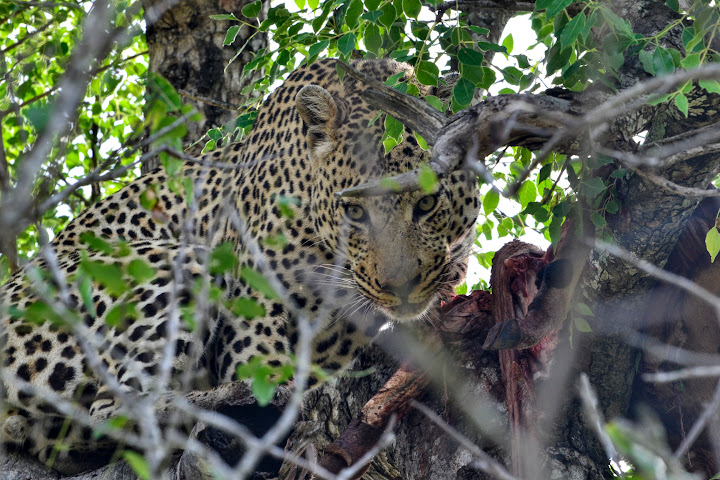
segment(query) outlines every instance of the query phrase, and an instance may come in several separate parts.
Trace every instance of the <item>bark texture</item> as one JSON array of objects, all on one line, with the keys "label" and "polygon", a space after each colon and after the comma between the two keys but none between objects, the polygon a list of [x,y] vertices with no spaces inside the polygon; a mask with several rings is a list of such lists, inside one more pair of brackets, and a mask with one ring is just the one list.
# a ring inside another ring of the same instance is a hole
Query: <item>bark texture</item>
[{"label": "bark texture", "polygon": [[[201,140],[208,130],[234,121],[239,113],[231,107],[243,105],[250,97],[243,89],[258,79],[260,74],[243,76],[243,69],[256,53],[268,45],[267,36],[248,26],[234,21],[210,19],[210,15],[231,13],[245,22],[258,25],[266,15],[269,2],[264,2],[262,14],[257,19],[245,19],[240,12],[251,0],[223,0],[210,2],[203,0],[180,0],[164,12],[167,2],[158,0],[143,0],[147,25],[146,35],[149,52],[149,70],[163,75],[184,97],[184,101],[197,109],[204,116],[203,121],[188,123],[187,144],[199,143],[189,148],[189,153],[196,154],[201,151],[207,139]],[[233,25],[241,25],[234,43],[224,46],[227,29]],[[158,162],[149,162],[143,166],[143,173],[155,168]],[[210,104],[200,99],[205,99],[227,105],[224,107]],[[242,47],[242,52],[233,62],[228,64]]]}]

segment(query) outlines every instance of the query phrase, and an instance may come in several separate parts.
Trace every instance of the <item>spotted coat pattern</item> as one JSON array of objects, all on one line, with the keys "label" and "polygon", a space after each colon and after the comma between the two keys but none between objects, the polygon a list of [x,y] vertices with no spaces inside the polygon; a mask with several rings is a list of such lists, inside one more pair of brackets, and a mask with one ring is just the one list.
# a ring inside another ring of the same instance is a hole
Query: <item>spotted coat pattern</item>
[{"label": "spotted coat pattern", "polygon": [[[32,279],[37,267],[46,269],[49,259],[40,257],[12,277],[1,291],[0,346],[4,365],[0,392],[7,405],[0,440],[19,445],[44,461],[54,457],[53,467],[67,473],[89,466],[87,452],[100,450],[89,428],[66,424],[52,398],[75,402],[86,408],[95,426],[122,411],[122,405],[97,369],[100,364],[124,391],[145,393],[153,389],[168,335],[174,335],[173,379],[192,371],[190,388],[205,388],[233,380],[237,367],[258,356],[273,366],[289,361],[297,342],[296,316],[325,324],[313,342],[312,362],[331,372],[344,368],[385,322],[421,318],[440,292],[462,281],[479,205],[475,176],[458,171],[439,181],[434,192],[351,199],[340,198],[334,193],[372,179],[411,170],[428,160],[429,153],[421,149],[412,133],[405,130],[401,143],[387,154],[382,144],[383,120],[360,96],[365,86],[348,78],[340,83],[334,60],[324,60],[296,71],[269,97],[247,139],[204,156],[204,162],[185,165],[182,175],[193,180],[194,202],[180,196],[162,167],[144,176],[84,212],[54,239],[55,262],[67,285],[59,289],[58,278],[50,282],[51,297],[78,319],[75,329],[49,321],[31,323],[11,310],[23,311],[45,297]],[[185,321],[173,321],[185,307],[201,305],[194,286],[205,276],[208,253],[222,242],[230,242],[239,261],[238,268],[229,274],[211,276],[209,282],[222,288],[226,299],[251,298],[264,307],[264,315],[251,319],[235,316],[209,303],[207,321],[191,329]],[[103,282],[93,282],[89,302],[82,297],[78,271],[83,262],[99,262],[125,270],[138,258],[156,270],[152,278],[139,281],[119,298]],[[261,270],[263,265],[273,273],[287,300],[272,299],[252,289],[238,273],[243,266]],[[406,67],[390,61],[357,62],[356,68],[382,81]],[[88,232],[109,242],[125,241],[122,254],[92,248],[82,237]],[[121,325],[106,322],[119,301],[134,303],[137,314],[123,316]],[[158,202],[148,211],[140,201],[150,188]],[[74,333],[81,332],[96,354],[92,359]],[[57,450],[57,438],[73,447]]]}]

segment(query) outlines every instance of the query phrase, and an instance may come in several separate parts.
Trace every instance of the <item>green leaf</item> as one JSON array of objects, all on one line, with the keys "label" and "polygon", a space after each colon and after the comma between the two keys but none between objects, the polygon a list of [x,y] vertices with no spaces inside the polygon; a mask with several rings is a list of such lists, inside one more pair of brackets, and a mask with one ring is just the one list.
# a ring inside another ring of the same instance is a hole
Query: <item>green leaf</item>
[{"label": "green leaf", "polygon": [[296,4],[299,10],[300,10],[304,9],[305,5],[305,0],[295,0],[295,4]]},{"label": "green leaf", "polygon": [[130,466],[134,472],[140,479],[145,480],[150,480],[151,477],[150,470],[147,460],[143,456],[136,452],[127,450],[123,452],[123,457]]},{"label": "green leaf", "polygon": [[212,151],[216,148],[217,144],[214,140],[208,140],[205,144],[201,152],[202,154]]},{"label": "green leaf", "polygon": [[416,66],[415,71],[416,76],[419,82],[424,85],[437,86],[438,82],[439,72],[439,68],[434,63],[427,61],[422,61]]},{"label": "green leaf", "polygon": [[427,142],[419,133],[415,132],[413,132],[414,135],[421,149],[427,151],[429,150],[429,146]]},{"label": "green leaf", "polygon": [[561,69],[567,65],[570,59],[573,49],[569,47],[566,47],[561,49],[559,44],[556,44],[548,50],[547,57],[548,58],[547,65],[547,75],[550,75],[556,71]]},{"label": "green leaf", "polygon": [[257,376],[253,378],[252,385],[252,391],[258,402],[258,405],[262,407],[267,406],[271,402],[277,387],[277,385],[269,381],[268,376],[258,377]]},{"label": "green leaf", "polygon": [[434,192],[438,183],[438,178],[436,174],[429,165],[423,165],[420,170],[418,177],[418,183],[422,190],[426,193],[430,193]]},{"label": "green leaf", "polygon": [[148,72],[148,88],[151,90],[152,94],[158,95],[161,101],[169,108],[173,111],[180,109],[182,102],[181,98],[170,82],[161,75],[154,72]]},{"label": "green leaf", "polygon": [[643,67],[644,71],[652,75],[656,74],[653,64],[653,53],[647,50],[643,50],[639,52],[639,58]]},{"label": "green leaf", "polygon": [[112,328],[124,329],[129,325],[131,320],[137,319],[138,315],[135,303],[127,303],[123,302],[113,306],[108,312],[105,317],[105,323]]},{"label": "green leaf", "polygon": [[392,3],[387,3],[381,8],[382,14],[379,20],[381,24],[388,28],[390,28],[394,22],[397,16],[397,11]]},{"label": "green leaf", "polygon": [[231,25],[233,26],[229,27],[226,33],[226,36],[224,40],[224,45],[231,45],[235,40],[238,34],[240,29],[240,25]]},{"label": "green leaf", "polygon": [[142,207],[147,210],[153,210],[158,202],[158,197],[154,185],[150,185],[140,194],[140,202]]},{"label": "green leaf", "polygon": [[210,255],[209,264],[209,270],[211,274],[216,275],[224,273],[235,268],[236,268],[238,262],[234,250],[233,244],[229,242],[225,242],[214,248]]},{"label": "green leaf", "polygon": [[472,25],[468,25],[468,27],[467,28],[476,33],[480,35],[486,35],[490,32],[489,29]]},{"label": "green leaf", "polygon": [[84,274],[80,279],[78,283],[78,290],[84,305],[90,316],[94,318],[96,315],[93,298],[92,281],[90,277]]},{"label": "green leaf", "polygon": [[592,332],[592,329],[589,324],[584,318],[580,317],[573,317],[574,325],[579,331],[586,333],[588,333]]},{"label": "green leaf", "polygon": [[658,76],[670,74],[674,72],[675,66],[671,55],[665,48],[658,46],[653,54],[652,64],[655,71]]},{"label": "green leaf", "polygon": [[458,52],[457,57],[459,62],[466,65],[477,66],[482,66],[484,59],[482,53],[476,51],[468,48],[461,48]]},{"label": "green leaf", "polygon": [[402,0],[402,7],[404,12],[407,17],[412,18],[417,18],[421,10],[421,4],[420,0]]},{"label": "green leaf", "polygon": [[470,105],[471,101],[472,101],[475,89],[475,85],[467,79],[461,77],[457,82],[453,89],[453,97],[454,101],[461,106],[465,106]]},{"label": "green leaf", "polygon": [[319,0],[308,0],[307,2],[310,9],[314,10],[318,8],[319,4]]},{"label": "green leaf", "polygon": [[475,43],[478,48],[483,51],[488,51],[488,50],[500,53],[508,53],[505,47],[497,44],[488,42],[479,41]]},{"label": "green leaf", "polygon": [[143,260],[138,258],[131,261],[128,267],[128,274],[139,284],[151,279],[155,276],[156,270],[149,265]]},{"label": "green leaf", "polygon": [[383,14],[384,13],[380,10],[373,10],[375,11],[366,12],[361,15],[361,18],[373,23],[377,23],[379,19]]},{"label": "green leaf", "polygon": [[701,61],[700,54],[694,53],[687,56],[681,60],[681,66],[687,70],[690,70],[699,67]]},{"label": "green leaf", "polygon": [[345,24],[352,30],[356,28],[359,22],[360,15],[362,14],[364,9],[361,0],[352,0],[349,5],[345,14]]},{"label": "green leaf", "polygon": [[588,305],[584,303],[580,302],[574,304],[574,311],[579,314],[583,316],[595,317],[592,311]]},{"label": "green leaf", "polygon": [[279,54],[276,60],[277,63],[284,66],[287,65],[287,64],[290,59],[290,54],[289,50],[282,50]]},{"label": "green leaf", "polygon": [[384,123],[385,129],[386,134],[390,137],[396,140],[401,140],[404,129],[404,125],[399,121],[390,115],[386,115]]},{"label": "green leaf", "polygon": [[240,20],[238,18],[234,16],[235,15],[231,13],[229,14],[222,14],[210,15],[209,18],[216,20],[232,20],[236,21]]},{"label": "green leaf", "polygon": [[338,50],[342,55],[347,55],[353,51],[355,47],[356,43],[356,39],[355,35],[351,32],[344,34],[338,41]]},{"label": "green leaf", "polygon": [[720,94],[720,84],[717,80],[709,79],[705,79],[703,80],[699,80],[699,85],[709,93]]},{"label": "green leaf", "polygon": [[31,105],[24,109],[23,110],[23,115],[32,126],[36,133],[44,130],[47,123],[52,105],[50,102],[38,102]]},{"label": "green leaf", "polygon": [[242,15],[248,18],[255,18],[259,15],[262,10],[262,1],[258,0],[258,1],[253,2],[244,6],[241,11]]},{"label": "green leaf", "polygon": [[562,201],[552,208],[552,212],[554,217],[562,221],[562,219],[566,217],[569,212],[571,208],[570,204],[566,201]]},{"label": "green leaf", "polygon": [[87,244],[90,250],[94,251],[101,252],[108,255],[112,253],[114,249],[111,244],[104,239],[103,239],[90,232],[87,231],[80,234],[79,237],[81,243]]},{"label": "green leaf", "polygon": [[604,217],[597,212],[595,212],[591,214],[590,219],[595,226],[599,228],[603,228],[605,227],[607,223]]},{"label": "green leaf", "polygon": [[382,38],[380,32],[379,27],[373,24],[366,25],[365,31],[364,42],[367,48],[370,52],[377,53],[380,49],[382,45]]},{"label": "green leaf", "polygon": [[575,0],[553,0],[550,4],[546,9],[546,16],[548,19],[552,18],[563,10]]},{"label": "green leaf", "polygon": [[688,113],[689,103],[687,97],[683,93],[679,93],[675,98],[675,104],[679,111],[683,113],[686,118],[688,117]]},{"label": "green leaf", "polygon": [[232,303],[231,310],[234,315],[239,317],[243,317],[248,320],[258,317],[264,317],[266,313],[264,306],[260,304],[252,298],[243,297],[235,299]]},{"label": "green leaf", "polygon": [[705,242],[707,250],[711,258],[711,262],[715,262],[714,261],[720,251],[720,233],[716,227],[712,227],[706,235]]},{"label": "green leaf", "polygon": [[575,41],[579,34],[584,32],[586,24],[586,18],[584,12],[581,12],[571,19],[562,31],[559,39],[561,44],[566,47],[572,45]]},{"label": "green leaf", "polygon": [[580,184],[579,189],[582,195],[588,198],[594,198],[605,190],[605,185],[602,179],[598,177],[593,177],[588,179],[584,179]]},{"label": "green leaf", "polygon": [[324,40],[310,46],[308,50],[308,59],[312,59],[318,55],[323,51],[329,46],[329,40]]},{"label": "green leaf", "polygon": [[508,53],[512,53],[514,42],[512,34],[508,34],[508,35],[501,43],[503,47],[505,47]]},{"label": "green leaf", "polygon": [[265,277],[260,273],[248,266],[243,266],[241,269],[241,277],[250,287],[266,296],[269,299],[278,299],[279,297]]},{"label": "green leaf", "polygon": [[524,210],[528,203],[535,200],[537,196],[537,189],[534,182],[530,180],[525,180],[518,191],[518,199],[520,200],[521,206]]},{"label": "green leaf", "polygon": [[677,0],[666,0],[666,5],[676,12],[679,12],[679,1]]},{"label": "green leaf", "polygon": [[222,139],[222,133],[220,129],[215,128],[211,129],[207,132],[208,135],[212,140],[219,141]]},{"label": "green leaf", "polygon": [[670,94],[665,94],[661,95],[652,95],[648,98],[647,103],[649,105],[654,106],[665,102],[670,99],[672,95]]},{"label": "green leaf", "polygon": [[493,213],[499,204],[499,194],[493,190],[489,190],[484,196],[482,201],[484,214],[488,216]]},{"label": "green leaf", "polygon": [[128,287],[123,279],[123,272],[118,266],[97,261],[90,260],[84,251],[80,266],[83,271],[95,281],[107,289],[111,295],[118,297],[128,290]]},{"label": "green leaf", "polygon": [[537,181],[538,185],[548,178],[549,178],[550,174],[552,171],[552,163],[547,163],[549,164],[544,165],[540,170]]},{"label": "green leaf", "polygon": [[444,112],[446,107],[445,106],[443,102],[437,97],[433,95],[428,95],[424,97],[425,101],[438,111]]},{"label": "green leaf", "polygon": [[536,3],[535,10],[542,10],[548,8],[551,4],[553,0],[537,0]]},{"label": "green leaf", "polygon": [[563,219],[561,218],[554,217],[549,227],[548,228],[548,232],[551,243],[556,248],[561,237],[562,231],[562,227]]}]

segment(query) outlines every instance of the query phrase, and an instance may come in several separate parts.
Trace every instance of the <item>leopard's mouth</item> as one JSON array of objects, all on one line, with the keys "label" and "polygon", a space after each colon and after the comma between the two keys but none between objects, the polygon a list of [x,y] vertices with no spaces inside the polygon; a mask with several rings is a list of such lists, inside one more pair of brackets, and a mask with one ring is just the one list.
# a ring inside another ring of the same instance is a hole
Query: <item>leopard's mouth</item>
[{"label": "leopard's mouth", "polygon": [[380,302],[379,307],[391,318],[398,321],[410,321],[415,320],[425,315],[435,300],[435,294],[426,298],[418,299],[418,302],[412,302],[405,298],[394,296],[394,302]]},{"label": "leopard's mouth", "polygon": [[427,295],[420,292],[404,291],[403,290],[397,291],[368,289],[362,282],[357,282],[356,285],[359,292],[363,295],[380,311],[386,315],[389,319],[402,322],[415,320],[426,314],[436,297],[435,294]]}]

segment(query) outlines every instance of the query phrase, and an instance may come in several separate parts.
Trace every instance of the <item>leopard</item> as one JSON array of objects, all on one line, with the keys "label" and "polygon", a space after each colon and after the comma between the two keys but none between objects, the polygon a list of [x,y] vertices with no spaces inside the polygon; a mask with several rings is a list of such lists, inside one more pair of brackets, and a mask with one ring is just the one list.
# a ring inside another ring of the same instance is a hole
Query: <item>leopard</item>
[{"label": "leopard", "polygon": [[[315,329],[310,349],[311,364],[322,372],[340,372],[387,324],[423,319],[442,294],[464,280],[480,204],[476,176],[460,169],[439,178],[430,189],[361,197],[338,196],[342,190],[419,168],[430,161],[431,153],[406,126],[394,148],[385,149],[385,114],[365,101],[366,83],[338,74],[338,60],[325,59],[298,68],[264,101],[250,133],[243,139],[184,162],[178,174],[160,166],[82,212],[43,249],[43,253],[13,274],[0,293],[1,400],[4,407],[0,441],[39,459],[65,475],[91,469],[113,454],[92,431],[123,414],[130,401],[159,390],[203,390],[238,380],[239,368],[259,359],[270,368],[293,364],[301,338],[300,319]],[[383,81],[395,75],[422,88],[407,65],[390,60],[358,60],[351,65],[371,78]],[[205,321],[195,322],[185,314],[205,302]],[[67,403],[80,409],[87,421],[68,421]],[[239,313],[227,305],[252,304],[255,314]],[[229,254],[230,261],[213,270],[218,250]],[[152,275],[131,275],[133,265],[151,271]],[[309,389],[319,384],[319,375],[309,376]],[[123,292],[113,286],[118,280],[129,285]],[[220,292],[214,305],[207,291]]]}]

